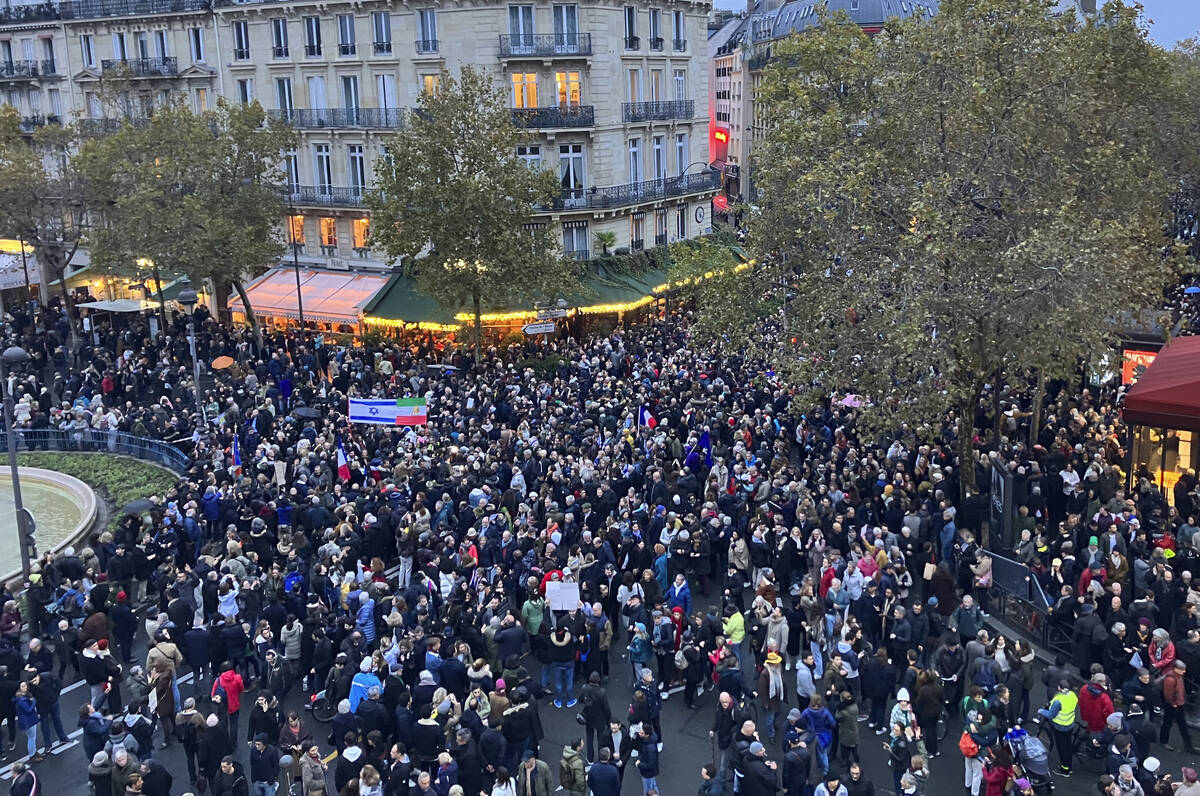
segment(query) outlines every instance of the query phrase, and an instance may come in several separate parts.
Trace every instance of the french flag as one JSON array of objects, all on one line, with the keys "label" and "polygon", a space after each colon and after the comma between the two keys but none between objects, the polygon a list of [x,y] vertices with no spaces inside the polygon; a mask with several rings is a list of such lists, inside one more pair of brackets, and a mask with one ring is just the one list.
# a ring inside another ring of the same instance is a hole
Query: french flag
[{"label": "french flag", "polygon": [[233,440],[233,451],[232,449],[233,459],[234,473],[240,477],[242,470],[242,460],[240,454],[240,448],[238,435],[236,433]]},{"label": "french flag", "polygon": [[654,429],[657,425],[657,421],[650,413],[648,409],[644,406],[640,406],[638,413],[638,425],[647,427],[649,429]]},{"label": "french flag", "polygon": [[338,471],[338,475],[341,480],[346,481],[350,480],[351,476],[351,472],[348,463],[348,459],[344,450],[340,436],[338,438],[338,453],[337,457]]}]

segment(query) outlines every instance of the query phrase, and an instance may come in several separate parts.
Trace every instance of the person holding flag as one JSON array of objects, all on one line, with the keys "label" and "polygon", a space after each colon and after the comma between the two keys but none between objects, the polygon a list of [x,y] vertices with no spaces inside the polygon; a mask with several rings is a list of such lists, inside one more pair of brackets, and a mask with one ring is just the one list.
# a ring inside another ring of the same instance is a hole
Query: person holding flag
[{"label": "person holding flag", "polygon": [[351,471],[349,465],[347,456],[343,446],[341,437],[339,434],[337,446],[337,470],[339,479],[343,481],[349,481],[351,478]]}]

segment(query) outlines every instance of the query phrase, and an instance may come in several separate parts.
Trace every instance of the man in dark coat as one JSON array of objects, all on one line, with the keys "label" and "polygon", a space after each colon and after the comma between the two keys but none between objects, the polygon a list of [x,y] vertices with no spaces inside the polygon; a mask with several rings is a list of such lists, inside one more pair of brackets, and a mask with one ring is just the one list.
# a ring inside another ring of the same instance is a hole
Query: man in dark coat
[{"label": "man in dark coat", "polygon": [[597,761],[590,768],[587,775],[587,783],[592,796],[620,796],[621,790],[621,778],[620,773],[612,761],[610,748],[602,747],[599,752]]}]

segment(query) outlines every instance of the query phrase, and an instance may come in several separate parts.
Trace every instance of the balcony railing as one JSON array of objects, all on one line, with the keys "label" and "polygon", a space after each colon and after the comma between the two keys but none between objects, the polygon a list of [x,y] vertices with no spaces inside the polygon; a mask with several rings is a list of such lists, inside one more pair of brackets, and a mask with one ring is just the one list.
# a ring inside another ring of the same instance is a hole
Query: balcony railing
[{"label": "balcony railing", "polygon": [[248,48],[234,48],[234,60],[241,61],[249,60],[250,56],[250,49]]},{"label": "balcony railing", "polygon": [[349,187],[317,186],[294,186],[283,189],[283,200],[292,205],[302,205],[336,207],[360,207],[364,205],[365,199],[365,190],[361,188]]},{"label": "balcony railing", "polygon": [[309,43],[305,45],[305,55],[309,57],[316,57],[322,55],[322,44],[317,44]]},{"label": "balcony railing", "polygon": [[594,108],[591,104],[582,106],[556,106],[520,109],[513,109],[513,123],[519,127],[532,128],[582,128],[595,126]]},{"label": "balcony railing", "polygon": [[434,39],[420,39],[415,41],[416,52],[419,54],[438,54],[438,40]]},{"label": "balcony railing", "polygon": [[289,57],[289,47],[285,45],[277,45],[272,48],[273,57],[277,59],[285,58]]},{"label": "balcony railing", "polygon": [[590,257],[590,251],[585,247],[584,249],[570,250],[564,251],[564,258],[580,261],[587,261]]},{"label": "balcony railing", "polygon": [[514,35],[506,34],[500,35],[500,55],[505,58],[524,57],[584,56],[592,54],[591,33],[554,33],[552,34],[526,34]]},{"label": "balcony railing", "polygon": [[392,45],[391,41],[375,41],[373,44],[374,54],[392,54]]},{"label": "balcony railing", "polygon": [[662,179],[613,186],[566,190],[560,198],[555,200],[551,209],[558,210],[587,209],[602,209],[626,206],[696,193],[715,191],[720,187],[720,173],[712,170],[703,172]]},{"label": "balcony railing", "polygon": [[624,46],[626,50],[639,50],[641,46],[641,41],[639,37],[635,36],[626,36],[624,39]]},{"label": "balcony railing", "polygon": [[77,120],[77,128],[81,134],[93,136],[106,135],[118,132],[127,122],[135,127],[144,127],[150,125],[150,119],[146,117],[132,117],[130,118],[86,118]]},{"label": "balcony railing", "polygon": [[38,77],[40,73],[40,63],[35,60],[19,60],[15,61],[0,62],[0,79],[30,79]]},{"label": "balcony railing", "polygon": [[59,4],[47,1],[36,5],[10,5],[0,10],[0,24],[4,25],[17,23],[59,20],[62,16]]},{"label": "balcony railing", "polygon": [[61,118],[57,115],[42,115],[39,114],[23,117],[20,123],[20,130],[28,135],[38,128],[50,125],[61,125]]},{"label": "balcony railing", "polygon": [[652,51],[662,51],[665,46],[665,40],[661,37],[653,37],[649,39],[649,49]]},{"label": "balcony railing", "polygon": [[339,54],[343,56],[356,55],[356,43],[339,43]]},{"label": "balcony railing", "polygon": [[668,235],[665,233],[656,233],[655,238],[655,246],[665,246],[668,242]]},{"label": "balcony railing", "polygon": [[673,49],[676,52],[686,52],[687,48],[687,40],[674,39],[672,43]]},{"label": "balcony railing", "polygon": [[60,5],[61,19],[84,19],[129,16],[144,16],[192,11],[205,11],[213,8],[213,0],[68,0]]},{"label": "balcony railing", "polygon": [[635,252],[644,250],[644,239],[632,239],[630,243],[630,250]]},{"label": "balcony railing", "polygon": [[178,74],[177,58],[173,57],[152,57],[148,58],[120,59],[105,59],[101,61],[102,70],[106,72],[113,72],[128,71],[133,77],[151,77],[174,76]]},{"label": "balcony railing", "polygon": [[694,117],[694,100],[673,100],[671,101],[662,101],[627,103],[622,103],[622,114],[624,122],[641,122],[657,120],[690,119]]},{"label": "balcony railing", "polygon": [[399,108],[356,108],[354,109],[308,109],[272,110],[268,112],[271,118],[288,123],[297,128],[306,129],[335,128],[399,128],[404,126],[404,110]]}]

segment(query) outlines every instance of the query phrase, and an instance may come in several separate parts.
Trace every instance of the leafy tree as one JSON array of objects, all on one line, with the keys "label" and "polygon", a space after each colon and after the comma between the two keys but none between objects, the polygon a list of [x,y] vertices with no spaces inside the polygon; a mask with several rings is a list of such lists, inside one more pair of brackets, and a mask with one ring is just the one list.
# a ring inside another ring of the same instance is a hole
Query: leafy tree
[{"label": "leafy tree", "polygon": [[230,285],[242,299],[250,324],[258,335],[256,320],[242,281],[279,262],[285,248],[279,224],[286,210],[279,192],[282,155],[292,145],[294,133],[288,128],[268,122],[260,104],[238,104],[219,100],[216,109],[197,114],[181,102],[158,109],[148,123],[134,124],[127,120],[115,134],[84,141],[74,161],[84,179],[86,198],[96,220],[89,238],[92,261],[114,274],[136,274],[146,267],[185,273],[199,284],[209,280],[220,295]]},{"label": "leafy tree", "polygon": [[57,280],[73,334],[75,330],[73,306],[63,278],[65,270],[80,244],[80,231],[84,208],[77,176],[67,163],[73,140],[72,131],[55,126],[39,127],[30,138],[20,130],[20,115],[14,107],[7,106],[0,109],[0,233],[26,241],[41,269],[43,293],[50,282]]},{"label": "leafy tree", "polygon": [[469,307],[473,315],[475,356],[479,357],[482,312],[524,301],[553,298],[573,284],[575,266],[559,257],[555,232],[549,224],[535,224],[535,208],[548,205],[561,191],[553,174],[528,168],[515,151],[525,135],[514,125],[511,108],[487,71],[465,66],[458,79],[443,73],[437,91],[424,93],[415,112],[386,145],[387,156],[376,161],[376,190],[369,199],[373,217],[371,237],[393,260],[425,254],[413,267],[419,286],[449,310]]},{"label": "leafy tree", "polygon": [[821,28],[777,44],[760,88],[758,109],[769,123],[766,140],[755,152],[761,212],[750,223],[760,264],[753,272],[723,278],[738,300],[708,301],[704,312],[734,346],[753,348],[814,398],[840,391],[862,394],[869,402],[860,419],[867,431],[956,417],[962,489],[974,486],[971,421],[987,384],[1034,369],[1050,377],[1074,373],[1081,361],[1105,350],[1124,324],[1158,303],[1175,265],[1164,252],[1168,128],[1157,118],[1171,66],[1165,54],[1147,42],[1134,10],[1110,2],[1094,25],[1052,15],[1045,0],[943,0],[935,17],[890,22],[872,39],[842,15],[824,15]]},{"label": "leafy tree", "polygon": [[600,231],[593,234],[596,241],[602,248],[602,254],[607,255],[610,248],[615,246],[617,241],[616,233],[609,231]]}]

